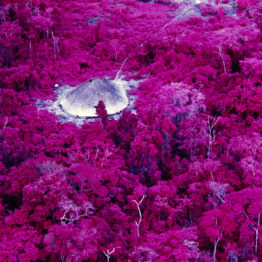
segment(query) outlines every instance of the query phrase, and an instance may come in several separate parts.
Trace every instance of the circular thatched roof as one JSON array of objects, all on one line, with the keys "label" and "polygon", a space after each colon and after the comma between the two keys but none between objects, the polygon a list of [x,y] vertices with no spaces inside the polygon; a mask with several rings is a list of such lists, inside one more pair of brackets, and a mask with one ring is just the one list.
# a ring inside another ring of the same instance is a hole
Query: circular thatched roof
[{"label": "circular thatched roof", "polygon": [[63,96],[60,101],[60,105],[64,111],[71,115],[75,116],[84,117],[96,117],[96,111],[95,106],[97,106],[99,101],[102,100],[106,107],[107,112],[109,115],[117,113],[125,109],[128,105],[128,98],[125,90],[123,86],[117,84],[113,81],[107,80],[105,79],[95,78],[81,84],[75,87],[69,88],[67,92]]}]

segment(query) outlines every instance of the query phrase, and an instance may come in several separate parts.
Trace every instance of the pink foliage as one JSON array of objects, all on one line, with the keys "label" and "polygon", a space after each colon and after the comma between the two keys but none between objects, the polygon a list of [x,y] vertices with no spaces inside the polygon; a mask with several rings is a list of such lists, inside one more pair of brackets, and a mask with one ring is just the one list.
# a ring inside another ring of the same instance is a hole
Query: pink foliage
[{"label": "pink foliage", "polygon": [[[108,261],[112,262],[153,261],[207,262],[212,261],[262,261],[261,215],[262,205],[262,105],[262,55],[261,51],[262,5],[259,0],[220,0],[199,3],[165,0],[145,1],[133,0],[77,1],[3,0],[0,4],[0,234],[0,261]],[[96,77],[113,80],[117,77],[130,85],[128,89],[130,104],[128,109],[113,117],[107,114],[103,100],[96,105],[97,119],[89,119],[80,127],[37,105],[53,103],[56,98],[55,83],[60,86],[59,92],[67,85],[74,86]],[[140,80],[137,88],[132,85],[134,80]]]}]

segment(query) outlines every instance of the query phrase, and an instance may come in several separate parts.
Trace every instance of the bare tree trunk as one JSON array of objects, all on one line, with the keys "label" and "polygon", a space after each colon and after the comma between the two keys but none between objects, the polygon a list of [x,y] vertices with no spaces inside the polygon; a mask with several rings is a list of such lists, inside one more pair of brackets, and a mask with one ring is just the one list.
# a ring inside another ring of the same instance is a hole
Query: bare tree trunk
[{"label": "bare tree trunk", "polygon": [[213,261],[216,262],[216,258],[217,246],[219,242],[222,238],[223,232],[223,228],[220,235],[220,237],[214,240],[214,247],[213,254],[212,258],[213,256]]},{"label": "bare tree trunk", "polygon": [[137,229],[137,236],[139,237],[140,234],[139,227],[142,220],[142,215],[140,207],[140,205],[144,199],[145,197],[145,196],[144,194],[139,202],[135,201],[137,200],[132,200],[136,203],[139,214],[139,219],[140,220],[136,221],[135,222]]},{"label": "bare tree trunk", "polygon": [[32,43],[30,39],[29,41],[29,57],[31,61],[32,59]]},{"label": "bare tree trunk", "polygon": [[217,246],[220,239],[216,239],[215,241],[214,239],[214,244],[213,257],[213,261],[216,262],[216,258]]},{"label": "bare tree trunk", "polygon": [[208,120],[208,131],[209,137],[208,146],[208,150],[207,154],[208,158],[210,158],[212,153],[212,146],[216,139],[216,133],[214,129],[219,119],[218,119],[215,117],[212,123],[209,117]]},{"label": "bare tree trunk", "polygon": [[259,231],[260,221],[261,213],[259,213],[258,216],[257,228],[254,228],[255,232],[255,255],[257,255],[258,247],[258,243]]}]

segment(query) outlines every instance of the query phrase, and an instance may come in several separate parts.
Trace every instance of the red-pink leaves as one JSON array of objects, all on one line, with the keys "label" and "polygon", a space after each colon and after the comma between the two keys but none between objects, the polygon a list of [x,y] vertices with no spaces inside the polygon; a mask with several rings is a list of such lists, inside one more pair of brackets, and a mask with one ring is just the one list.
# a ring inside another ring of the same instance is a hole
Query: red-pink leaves
[{"label": "red-pink leaves", "polygon": [[[114,0],[106,1],[1,0],[0,8],[0,261],[61,261],[65,262],[98,261],[122,262],[145,261],[159,262],[262,261],[261,219],[262,201],[262,153],[261,24],[261,1],[253,0],[194,2],[180,3],[168,0],[144,1],[130,0],[126,1]],[[91,78],[114,79],[119,71],[119,77],[127,81],[131,105],[118,116],[108,116],[103,100],[96,107],[98,119],[89,119],[80,127],[49,111],[42,109],[45,104],[52,105],[58,93],[64,91],[64,85],[75,86]]]},{"label": "red-pink leaves", "polygon": [[103,101],[101,99],[96,107],[96,113],[97,115],[101,120],[104,126],[106,125],[107,121],[107,113],[105,105]]}]

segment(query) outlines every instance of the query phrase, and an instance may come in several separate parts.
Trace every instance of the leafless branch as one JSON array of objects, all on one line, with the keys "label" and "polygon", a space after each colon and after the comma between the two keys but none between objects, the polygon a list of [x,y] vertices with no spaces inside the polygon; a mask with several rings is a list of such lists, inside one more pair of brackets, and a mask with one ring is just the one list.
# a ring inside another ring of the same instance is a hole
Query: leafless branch
[{"label": "leafless branch", "polygon": [[208,158],[212,157],[211,156],[212,150],[212,146],[216,139],[216,134],[215,129],[214,129],[216,125],[219,120],[219,119],[215,117],[213,121],[210,120],[210,117],[208,117],[208,134],[209,138],[208,145]]},{"label": "leafless branch", "polygon": [[214,244],[213,257],[213,261],[216,262],[216,258],[217,246],[219,242],[222,238],[224,229],[222,229],[219,237],[214,240]]},{"label": "leafless branch", "polygon": [[123,62],[118,72],[117,73],[117,74],[114,80],[115,80],[119,79],[119,75],[121,72],[123,68],[123,67],[128,59],[129,59],[129,55],[128,55]]},{"label": "leafless branch", "polygon": [[116,248],[120,248],[121,247],[117,247],[115,248],[113,248],[110,252],[109,248],[106,252],[103,252],[107,259],[107,262],[110,262],[111,253],[112,255],[115,251]]},{"label": "leafless branch", "polygon": [[141,235],[140,234],[139,229],[140,224],[142,220],[142,215],[141,211],[140,206],[143,201],[145,197],[145,196],[144,194],[139,202],[135,201],[137,200],[132,200],[136,203],[139,214],[139,219],[140,220],[136,221],[135,222],[137,229],[137,236]]},{"label": "leafless branch", "polygon": [[222,60],[224,69],[224,73],[227,73],[226,68],[225,62],[222,54],[222,49],[220,45],[218,45],[218,48],[219,54]]}]

